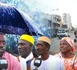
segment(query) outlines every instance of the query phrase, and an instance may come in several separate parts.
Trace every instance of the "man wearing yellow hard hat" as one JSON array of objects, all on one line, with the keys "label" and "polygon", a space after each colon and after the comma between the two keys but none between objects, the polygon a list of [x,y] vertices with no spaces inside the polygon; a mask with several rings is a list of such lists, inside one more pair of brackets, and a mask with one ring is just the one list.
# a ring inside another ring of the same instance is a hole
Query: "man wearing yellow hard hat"
[{"label": "man wearing yellow hard hat", "polygon": [[19,55],[18,60],[20,61],[21,69],[22,70],[30,70],[30,63],[33,58],[32,47],[34,44],[34,38],[31,36],[26,34],[22,34],[19,39],[18,44],[18,49]]}]

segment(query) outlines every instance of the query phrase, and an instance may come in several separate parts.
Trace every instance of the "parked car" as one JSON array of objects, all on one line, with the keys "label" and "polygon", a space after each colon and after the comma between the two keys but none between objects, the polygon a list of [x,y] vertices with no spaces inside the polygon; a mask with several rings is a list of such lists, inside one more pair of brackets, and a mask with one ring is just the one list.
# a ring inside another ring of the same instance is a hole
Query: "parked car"
[{"label": "parked car", "polygon": [[74,42],[77,42],[77,36],[75,36]]},{"label": "parked car", "polygon": [[68,31],[64,29],[59,30],[57,31],[57,35],[59,38],[60,39],[63,37],[70,37],[70,35]]},{"label": "parked car", "polygon": [[77,42],[77,30],[75,30],[74,33],[75,37],[74,42]]}]

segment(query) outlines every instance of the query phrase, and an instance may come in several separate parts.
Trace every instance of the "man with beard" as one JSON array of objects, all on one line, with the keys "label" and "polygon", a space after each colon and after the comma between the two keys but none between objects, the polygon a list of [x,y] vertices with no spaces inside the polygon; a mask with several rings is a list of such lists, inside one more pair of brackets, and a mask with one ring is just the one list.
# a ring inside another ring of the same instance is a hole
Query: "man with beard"
[{"label": "man with beard", "polygon": [[[41,58],[42,60],[41,64],[38,68],[38,70],[66,70],[64,69],[64,65],[63,61],[59,58],[49,54],[48,52],[50,47],[50,39],[49,38],[45,36],[42,36],[38,38],[36,45],[36,49],[39,56],[38,58]],[[35,65],[34,67],[34,62],[38,62],[36,63],[40,62],[36,59],[34,59],[31,63],[31,70],[37,70],[36,67]],[[38,61],[35,61],[36,60]]]},{"label": "man with beard", "polygon": [[5,58],[7,60],[8,66],[6,70],[21,70],[20,67],[20,65],[16,57],[5,51],[6,47],[6,39],[4,34],[0,32],[0,58]]}]

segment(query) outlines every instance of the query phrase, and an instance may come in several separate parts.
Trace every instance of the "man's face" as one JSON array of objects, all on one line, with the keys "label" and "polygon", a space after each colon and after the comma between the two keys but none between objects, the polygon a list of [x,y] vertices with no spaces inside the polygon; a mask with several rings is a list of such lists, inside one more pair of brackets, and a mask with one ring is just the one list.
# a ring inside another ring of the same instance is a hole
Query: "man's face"
[{"label": "man's face", "polygon": [[5,36],[1,34],[0,35],[0,56],[2,56],[6,48],[6,43]]},{"label": "man's face", "polygon": [[31,51],[31,47],[30,43],[24,40],[19,40],[18,45],[18,50],[20,55],[24,58],[25,58],[29,55]]},{"label": "man's face", "polygon": [[44,43],[43,41],[38,41],[36,45],[36,48],[38,55],[44,55],[44,54],[48,53],[48,48]]}]

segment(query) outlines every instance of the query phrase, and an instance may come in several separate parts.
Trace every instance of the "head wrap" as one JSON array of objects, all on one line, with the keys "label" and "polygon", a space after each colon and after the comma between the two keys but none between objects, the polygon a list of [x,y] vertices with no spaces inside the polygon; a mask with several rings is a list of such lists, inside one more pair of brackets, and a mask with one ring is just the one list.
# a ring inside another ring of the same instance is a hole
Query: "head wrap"
[{"label": "head wrap", "polygon": [[68,42],[71,47],[71,51],[74,52],[75,50],[74,44],[73,40],[69,37],[64,37],[60,40],[64,40]]},{"label": "head wrap", "polygon": [[47,42],[50,46],[50,39],[49,38],[45,36],[42,36],[38,38],[38,41],[42,41]]},{"label": "head wrap", "polygon": [[24,34],[20,36],[20,40],[24,40],[29,42],[34,45],[34,38],[32,36],[25,34]]}]

